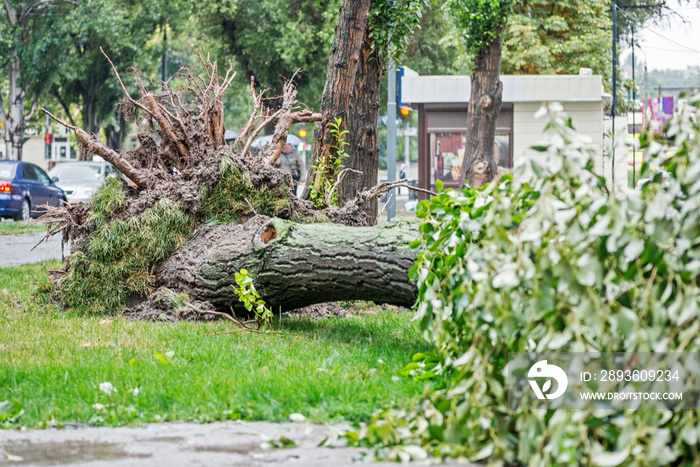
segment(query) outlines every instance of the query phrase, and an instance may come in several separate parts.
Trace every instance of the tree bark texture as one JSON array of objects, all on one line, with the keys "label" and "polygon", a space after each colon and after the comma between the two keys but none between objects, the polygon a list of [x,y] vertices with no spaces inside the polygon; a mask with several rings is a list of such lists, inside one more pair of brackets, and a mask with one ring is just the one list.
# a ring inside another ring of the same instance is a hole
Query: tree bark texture
[{"label": "tree bark texture", "polygon": [[[334,38],[329,59],[327,76],[321,106],[322,121],[317,124],[314,134],[312,161],[307,178],[307,185],[303,197],[309,197],[311,183],[319,183],[323,173],[318,173],[313,169],[313,165],[325,164],[332,146],[336,143],[331,133],[331,125],[337,118],[341,118],[341,130],[347,129],[349,120],[353,118],[356,112],[354,99],[349,99],[348,96],[353,96],[353,88],[356,84],[355,77],[361,65],[361,53],[363,42],[367,29],[371,0],[344,0],[340,8],[339,18],[335,28]],[[353,151],[351,146],[347,152]]]},{"label": "tree bark texture", "polygon": [[[82,128],[89,134],[97,134],[99,130],[101,122],[98,122],[97,114],[98,100],[104,81],[94,75],[86,76],[85,82],[80,90],[82,99]],[[91,154],[81,152],[78,157],[82,160],[91,160]]]},{"label": "tree bark texture", "polygon": [[179,249],[177,253],[155,269],[158,285],[186,292],[200,300],[206,300],[223,309],[242,307],[234,292],[236,285],[234,274],[242,269],[248,270],[260,295],[274,312],[294,309],[318,303],[343,300],[365,300],[411,307],[416,299],[417,289],[407,276],[416,258],[416,253],[408,245],[419,236],[418,224],[406,222],[389,223],[374,227],[350,227],[326,223],[303,224],[257,216],[242,225],[234,224],[218,227],[202,233]]},{"label": "tree bark texture", "polygon": [[115,150],[123,149],[122,148],[126,134],[126,124],[122,113],[116,112],[115,117],[118,125],[110,124],[104,127],[107,146]]},{"label": "tree bark texture", "polygon": [[[360,66],[357,71],[350,101],[354,104],[353,112],[348,118],[346,139],[349,157],[343,163],[344,167],[358,171],[363,174],[351,173],[340,181],[338,188],[338,200],[341,207],[347,202],[356,198],[358,193],[377,185],[379,164],[378,123],[380,100],[380,86],[384,68],[384,61],[376,49],[373,54],[371,46],[370,29],[366,27],[361,50]],[[376,197],[365,208],[368,214],[368,218],[376,222],[378,213]]]},{"label": "tree bark texture", "polygon": [[26,116],[24,106],[25,102],[26,91],[21,82],[21,64],[19,55],[15,49],[10,49],[9,53],[10,57],[8,68],[8,99],[7,112],[5,109],[4,103],[0,94],[0,117],[4,123],[3,130],[3,138],[5,142],[5,147],[6,157],[12,160],[21,160],[22,156],[22,149],[24,142],[25,121],[29,119],[36,109],[38,101],[39,95],[35,95],[29,112]]},{"label": "tree bark texture", "polygon": [[468,111],[467,134],[467,139],[459,186],[463,185],[466,179],[471,187],[480,187],[491,181],[496,174],[497,166],[493,156],[496,124],[502,101],[502,84],[500,80],[500,72],[502,45],[502,40],[500,32],[484,51],[477,56],[474,71],[471,77],[471,94]]}]

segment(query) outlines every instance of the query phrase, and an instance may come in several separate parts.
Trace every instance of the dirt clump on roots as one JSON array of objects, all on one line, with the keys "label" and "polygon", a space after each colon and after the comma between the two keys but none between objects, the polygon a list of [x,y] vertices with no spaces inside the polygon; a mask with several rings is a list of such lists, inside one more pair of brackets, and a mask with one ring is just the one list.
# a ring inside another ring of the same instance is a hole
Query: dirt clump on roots
[{"label": "dirt clump on roots", "polygon": [[166,288],[160,288],[154,292],[145,300],[125,309],[121,315],[131,320],[162,322],[191,321],[212,321],[218,319],[215,315],[198,313],[195,309],[212,309],[213,307],[210,302],[196,300],[190,307],[188,304],[188,296],[184,294],[175,292]]}]

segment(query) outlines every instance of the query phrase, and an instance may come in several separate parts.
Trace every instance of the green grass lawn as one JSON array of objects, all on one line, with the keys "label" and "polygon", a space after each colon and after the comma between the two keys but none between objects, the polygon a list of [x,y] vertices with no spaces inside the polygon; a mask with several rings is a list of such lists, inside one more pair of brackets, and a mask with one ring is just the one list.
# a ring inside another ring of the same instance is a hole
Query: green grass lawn
[{"label": "green grass lawn", "polygon": [[[282,335],[245,333],[208,335],[232,329],[228,322],[200,323],[152,323],[76,316],[39,305],[31,299],[35,281],[39,280],[48,268],[59,267],[59,260],[34,265],[0,268],[0,425],[11,426],[42,426],[44,422],[79,422],[112,425],[171,420],[209,421],[241,418],[276,421],[287,420],[290,413],[300,412],[312,421],[364,420],[380,407],[405,406],[423,392],[427,383],[398,376],[398,372],[416,352],[430,350],[408,313],[377,307],[365,315],[317,320],[294,318],[276,319],[272,329],[283,331]],[[110,395],[100,389],[100,383],[110,382],[118,390]]]},{"label": "green grass lawn", "polygon": [[15,221],[1,220],[0,218],[0,235],[10,235],[31,233],[42,232],[46,232],[46,226],[42,224],[38,224],[28,225],[28,223],[20,221]]}]

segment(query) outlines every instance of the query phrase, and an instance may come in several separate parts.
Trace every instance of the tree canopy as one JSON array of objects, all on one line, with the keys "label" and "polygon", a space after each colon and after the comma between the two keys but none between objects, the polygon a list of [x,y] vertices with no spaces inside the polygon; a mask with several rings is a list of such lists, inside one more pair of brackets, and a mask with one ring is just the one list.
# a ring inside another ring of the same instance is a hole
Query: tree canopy
[{"label": "tree canopy", "polygon": [[458,34],[462,38],[464,51],[472,58],[484,52],[491,42],[502,34],[502,29],[507,19],[513,0],[446,0],[446,6],[449,11]]},{"label": "tree canopy", "polygon": [[205,7],[203,22],[207,27],[206,32],[221,39],[236,60],[247,81],[254,76],[258,86],[270,88],[273,95],[280,95],[285,79],[290,79],[299,68],[303,71],[295,77],[300,101],[309,105],[317,105],[323,86],[328,56],[340,0],[293,0],[262,0],[255,2],[236,3],[226,2],[211,2]]},{"label": "tree canopy", "polygon": [[[97,0],[93,2],[82,2],[69,13],[62,25],[66,35],[64,59],[52,93],[64,106],[67,114],[69,103],[80,104],[83,128],[90,133],[95,133],[109,125],[111,130],[107,136],[112,146],[119,147],[124,134],[125,123],[116,114],[116,106],[121,94],[120,86],[112,77],[111,66],[100,51],[101,47],[118,68],[123,70],[136,64],[145,69],[155,69],[162,51],[156,47],[149,47],[148,43],[165,24],[164,16],[167,12],[167,2],[157,1],[134,1]],[[119,137],[111,138],[113,131],[119,131]]]},{"label": "tree canopy", "polygon": [[610,2],[606,0],[566,0],[554,2],[550,0],[531,0],[527,2],[514,2],[504,34],[504,46],[502,70],[504,74],[559,74],[566,73],[577,74],[581,67],[590,68],[597,74],[610,77]]},{"label": "tree canopy", "polygon": [[3,124],[2,135],[6,145],[7,155],[13,159],[20,159],[26,122],[34,114],[40,98],[52,81],[56,69],[60,62],[61,41],[62,35],[60,29],[61,17],[71,5],[59,0],[53,1],[31,2],[15,0],[7,0],[0,12],[0,46],[4,50],[0,55],[0,78],[4,84],[0,88],[0,120]]}]

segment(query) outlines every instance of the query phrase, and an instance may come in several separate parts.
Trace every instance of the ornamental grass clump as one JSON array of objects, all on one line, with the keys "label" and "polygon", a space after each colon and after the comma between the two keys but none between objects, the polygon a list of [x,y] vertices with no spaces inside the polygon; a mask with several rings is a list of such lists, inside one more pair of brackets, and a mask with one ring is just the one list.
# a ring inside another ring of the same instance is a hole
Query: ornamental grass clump
[{"label": "ornamental grass clump", "polygon": [[[361,432],[347,435],[354,441],[377,447],[381,458],[417,457],[423,451],[436,456],[461,456],[495,465],[570,466],[587,465],[699,465],[700,414],[699,410],[586,410],[509,408],[504,369],[511,352],[700,352],[700,127],[698,123],[700,97],[693,98],[685,110],[668,124],[664,137],[646,134],[642,139],[647,161],[656,160],[669,176],[665,179],[659,174],[639,190],[612,190],[593,170],[591,152],[557,105],[542,110],[550,117],[547,126],[548,144],[534,148],[550,155],[546,168],[533,164],[534,177],[522,186],[506,178],[480,190],[447,191],[419,205],[418,216],[424,219],[421,239],[414,244],[422,249],[412,273],[419,285],[417,316],[428,339],[437,346],[437,365],[412,364],[412,373],[449,375],[448,387],[427,396],[416,410],[381,413]],[[672,145],[678,148],[673,158],[664,153]]]}]

